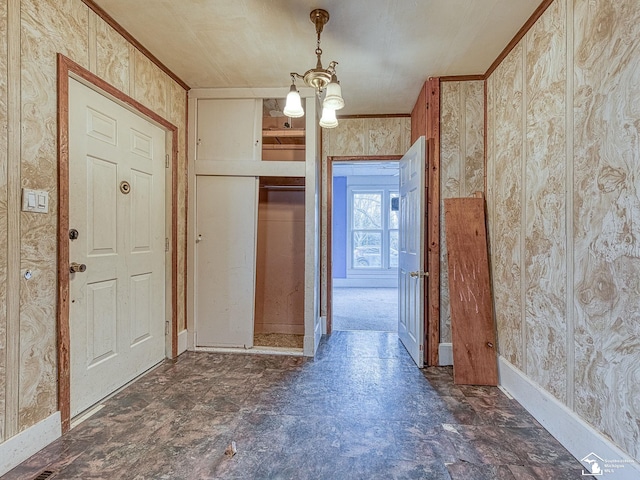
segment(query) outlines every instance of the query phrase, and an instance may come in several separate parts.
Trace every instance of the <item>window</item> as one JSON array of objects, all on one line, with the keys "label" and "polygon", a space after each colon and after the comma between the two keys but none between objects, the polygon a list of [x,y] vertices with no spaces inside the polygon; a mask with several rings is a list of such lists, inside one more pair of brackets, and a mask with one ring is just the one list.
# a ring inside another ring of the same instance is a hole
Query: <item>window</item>
[{"label": "window", "polygon": [[351,219],[350,226],[351,254],[351,268],[355,270],[386,270],[398,267],[398,216],[397,199],[394,203],[394,198],[398,198],[398,192],[386,189],[377,191],[369,191],[353,188],[350,192]]}]

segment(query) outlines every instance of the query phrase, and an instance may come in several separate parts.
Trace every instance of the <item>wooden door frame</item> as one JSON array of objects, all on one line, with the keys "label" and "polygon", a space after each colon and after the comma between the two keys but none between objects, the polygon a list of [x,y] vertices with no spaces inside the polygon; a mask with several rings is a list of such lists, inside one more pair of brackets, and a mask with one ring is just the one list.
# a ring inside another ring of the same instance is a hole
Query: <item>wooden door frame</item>
[{"label": "wooden door frame", "polygon": [[57,93],[58,109],[57,113],[58,167],[58,240],[57,273],[58,281],[57,320],[58,388],[58,408],[61,415],[62,431],[67,432],[70,427],[70,337],[69,314],[69,169],[69,78],[73,77],[93,89],[129,107],[163,129],[171,138],[171,223],[171,322],[171,358],[177,358],[178,325],[177,320],[178,299],[177,290],[178,266],[177,250],[178,242],[178,211],[177,204],[178,182],[178,128],[167,120],[65,56],[57,54]]},{"label": "wooden door frame", "polygon": [[332,298],[333,278],[332,239],[333,197],[333,162],[358,162],[389,161],[399,161],[403,155],[383,155],[381,156],[327,156],[327,182],[326,186],[327,192],[327,209],[326,214],[327,218],[326,237],[326,249],[327,253],[326,260],[327,264],[326,293],[327,297],[326,318],[326,324],[327,334],[331,334],[332,330]]}]

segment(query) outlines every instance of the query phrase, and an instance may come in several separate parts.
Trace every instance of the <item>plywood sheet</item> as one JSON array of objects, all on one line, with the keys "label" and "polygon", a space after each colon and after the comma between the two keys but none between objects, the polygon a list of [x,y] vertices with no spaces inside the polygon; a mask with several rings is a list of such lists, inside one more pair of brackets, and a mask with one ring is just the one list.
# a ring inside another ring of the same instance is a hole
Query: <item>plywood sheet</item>
[{"label": "plywood sheet", "polygon": [[497,385],[497,360],[495,346],[495,329],[492,308],[485,221],[484,198],[454,198],[444,200],[445,208],[445,226],[448,249],[448,262],[454,365],[454,384]]}]

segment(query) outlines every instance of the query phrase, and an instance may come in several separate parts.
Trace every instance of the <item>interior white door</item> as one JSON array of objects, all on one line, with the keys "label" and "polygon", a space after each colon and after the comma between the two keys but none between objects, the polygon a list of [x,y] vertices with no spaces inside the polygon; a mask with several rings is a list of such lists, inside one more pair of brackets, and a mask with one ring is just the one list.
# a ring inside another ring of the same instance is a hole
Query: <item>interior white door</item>
[{"label": "interior white door", "polygon": [[69,226],[78,232],[75,240],[70,233],[70,262],[86,266],[86,270],[70,274],[70,365],[71,416],[82,412],[163,359],[165,355],[165,241],[165,131],[76,80],[70,80],[69,91]]},{"label": "interior white door", "polygon": [[210,176],[196,176],[196,234],[197,238],[196,257],[196,347],[241,347],[248,348],[253,347],[256,240],[258,179],[254,177]]},{"label": "interior white door", "polygon": [[426,215],[425,192],[425,137],[421,136],[413,145],[400,161],[400,184],[399,188],[400,202],[399,245],[399,308],[398,333],[400,339],[419,368],[424,366],[424,285],[425,271],[423,273],[425,236],[424,228]]}]

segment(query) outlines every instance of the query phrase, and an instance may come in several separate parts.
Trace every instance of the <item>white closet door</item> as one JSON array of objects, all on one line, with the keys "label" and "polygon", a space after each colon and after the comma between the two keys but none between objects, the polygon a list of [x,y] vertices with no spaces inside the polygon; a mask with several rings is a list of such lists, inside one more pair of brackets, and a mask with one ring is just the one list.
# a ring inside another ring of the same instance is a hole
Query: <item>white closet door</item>
[{"label": "white closet door", "polygon": [[197,136],[198,134],[196,157],[196,161],[236,162],[259,161],[261,152],[261,120],[261,106],[262,102],[255,99],[199,99],[197,109]]},{"label": "white closet door", "polygon": [[258,179],[254,177],[208,176],[197,176],[196,181],[196,236],[198,240],[196,250],[196,347],[253,347],[255,273]]}]

